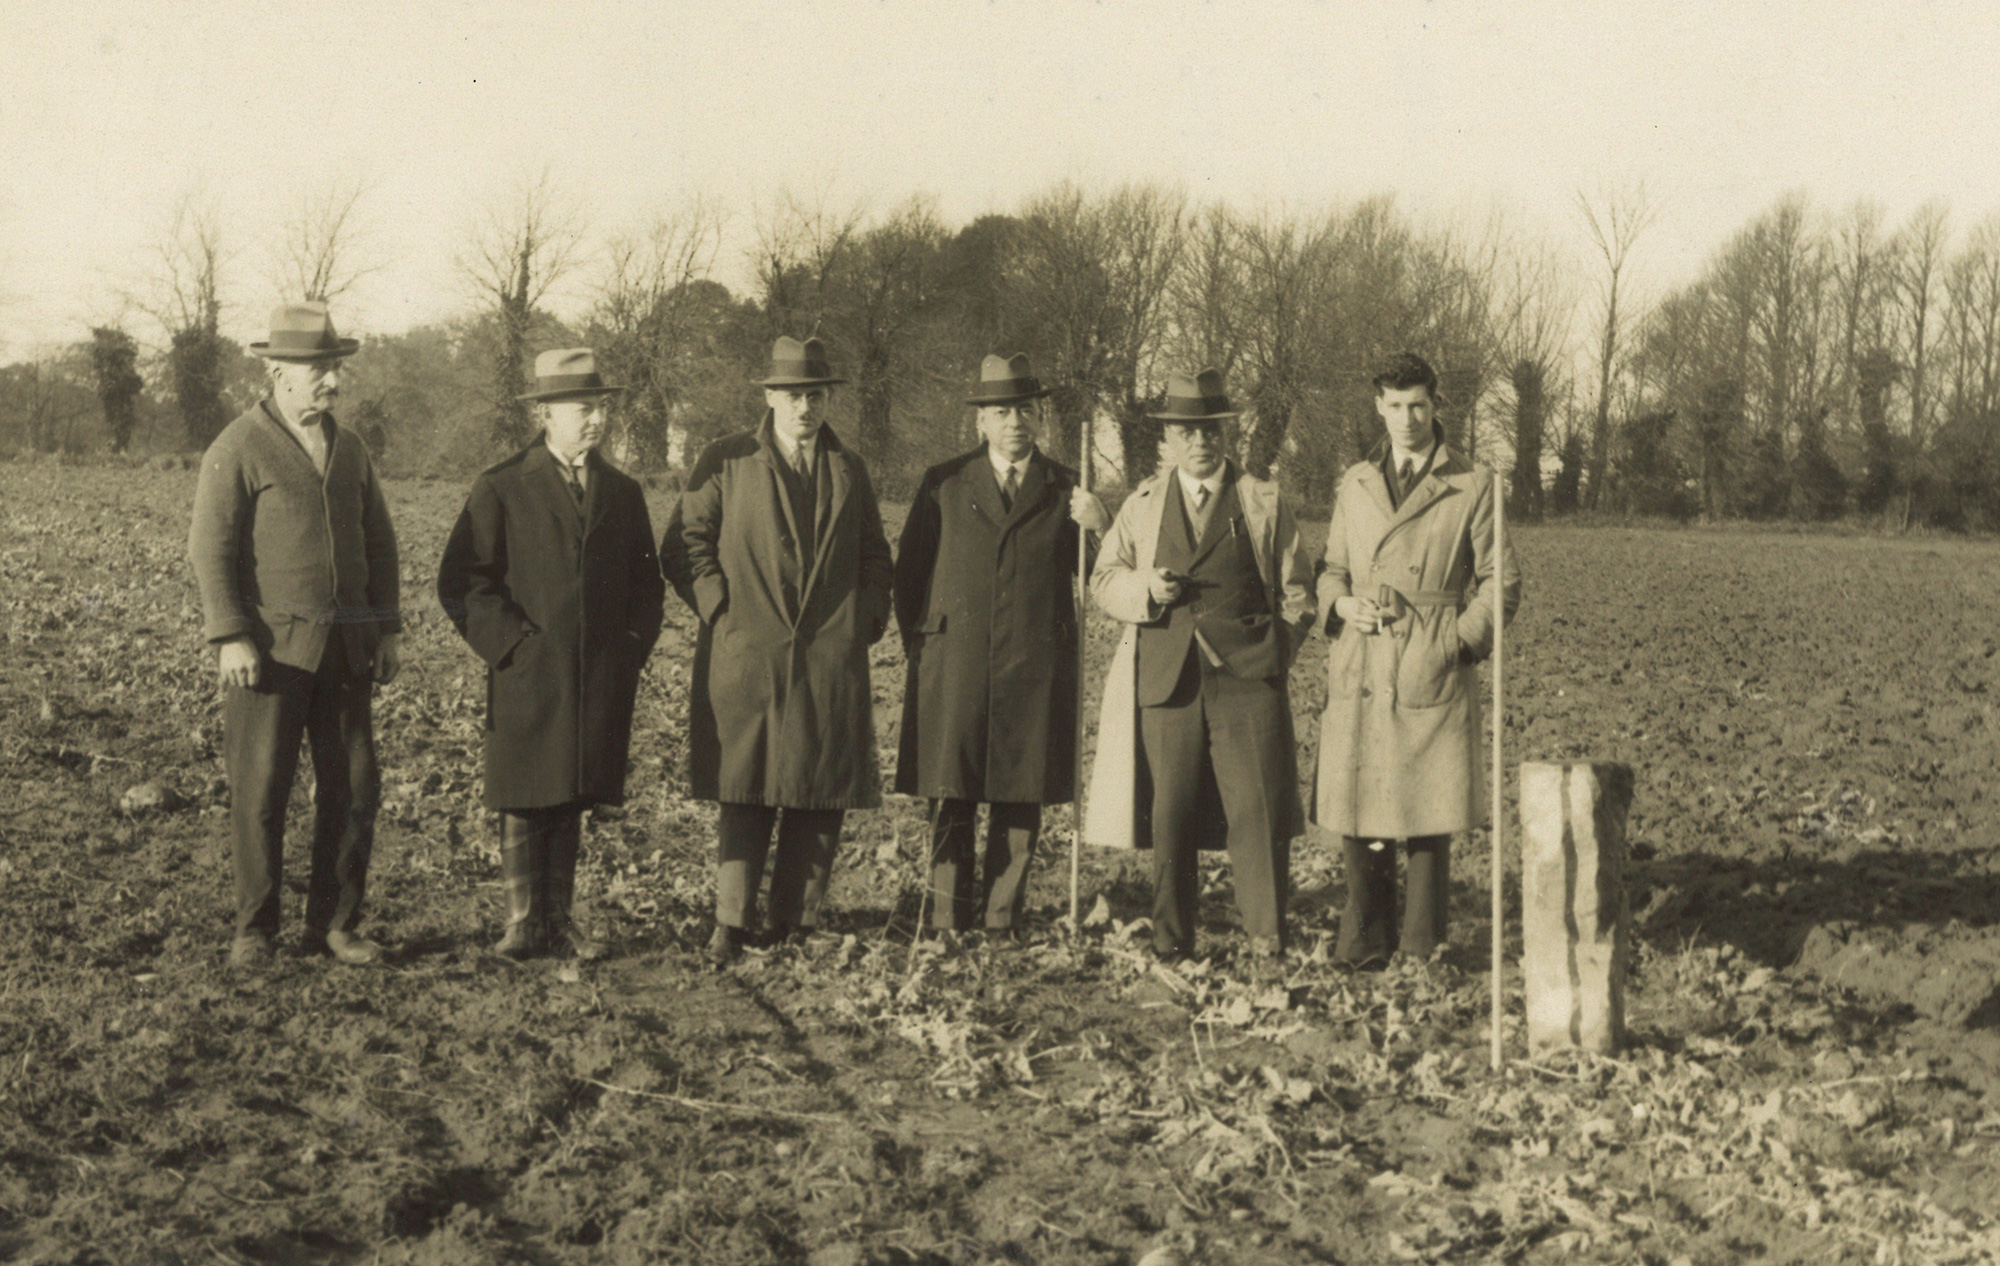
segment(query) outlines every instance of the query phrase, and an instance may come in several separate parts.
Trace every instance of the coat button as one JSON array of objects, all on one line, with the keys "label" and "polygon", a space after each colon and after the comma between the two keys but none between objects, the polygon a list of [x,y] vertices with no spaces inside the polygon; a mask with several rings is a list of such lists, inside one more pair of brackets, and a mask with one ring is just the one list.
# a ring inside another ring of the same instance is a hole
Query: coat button
[{"label": "coat button", "polygon": [[1371,688],[1365,686],[1360,688],[1359,692],[1359,696],[1363,698],[1369,698],[1372,694]]}]

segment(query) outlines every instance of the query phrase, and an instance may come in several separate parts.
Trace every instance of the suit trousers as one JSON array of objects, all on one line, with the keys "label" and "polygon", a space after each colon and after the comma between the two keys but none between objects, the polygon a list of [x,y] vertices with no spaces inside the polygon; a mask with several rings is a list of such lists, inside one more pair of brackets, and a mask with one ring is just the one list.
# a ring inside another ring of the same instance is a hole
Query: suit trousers
[{"label": "suit trousers", "polygon": [[932,799],[932,858],[933,902],[930,924],[933,929],[969,930],[981,926],[994,930],[1010,929],[1019,921],[1026,891],[1025,881],[1041,827],[1041,807],[1038,803],[996,802],[989,804],[984,883],[980,884],[975,863],[976,801],[954,798]]},{"label": "suit trousers", "polygon": [[316,673],[266,659],[256,687],[228,686],[224,700],[225,766],[230,786],[237,936],[279,934],[283,836],[287,807],[297,770],[302,738],[310,745],[316,783],[315,816],[305,914],[308,938],[321,937],[329,930],[352,931],[359,922],[379,800],[379,773],[372,731],[370,665],[351,665],[343,637],[331,637]]},{"label": "suit trousers", "polygon": [[819,907],[828,889],[845,810],[816,810],[722,803],[718,815],[718,861],[715,918],[719,925],[745,931],[755,928],[757,899],[775,825],[777,844],[770,889],[769,918],[774,930],[817,927]]},{"label": "suit trousers", "polygon": [[1385,959],[1396,951],[1426,960],[1445,937],[1449,894],[1449,835],[1412,837],[1404,842],[1407,857],[1405,898],[1400,938],[1396,928],[1396,886],[1394,841],[1345,837],[1343,843],[1348,890],[1335,957],[1340,961],[1358,963]]},{"label": "suit trousers", "polygon": [[1284,940],[1290,840],[1276,838],[1281,779],[1296,779],[1295,754],[1284,741],[1289,703],[1283,678],[1245,679],[1214,667],[1192,646],[1180,679],[1164,704],[1140,708],[1140,738],[1152,784],[1151,833],[1154,867],[1153,939],[1159,950],[1193,952],[1197,925],[1198,851],[1207,841],[1196,837],[1202,789],[1210,783],[1219,792],[1238,908],[1247,935]]}]

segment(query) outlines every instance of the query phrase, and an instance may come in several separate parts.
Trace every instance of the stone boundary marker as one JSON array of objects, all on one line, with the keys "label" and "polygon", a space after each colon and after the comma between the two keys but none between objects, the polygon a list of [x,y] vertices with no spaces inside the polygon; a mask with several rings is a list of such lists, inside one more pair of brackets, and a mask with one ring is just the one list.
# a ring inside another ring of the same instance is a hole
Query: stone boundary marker
[{"label": "stone boundary marker", "polygon": [[1624,1041],[1624,992],[1630,927],[1623,882],[1627,856],[1624,826],[1634,787],[1631,767],[1608,762],[1522,763],[1519,772],[1523,899],[1523,970],[1529,1050],[1575,1047],[1612,1055]]}]

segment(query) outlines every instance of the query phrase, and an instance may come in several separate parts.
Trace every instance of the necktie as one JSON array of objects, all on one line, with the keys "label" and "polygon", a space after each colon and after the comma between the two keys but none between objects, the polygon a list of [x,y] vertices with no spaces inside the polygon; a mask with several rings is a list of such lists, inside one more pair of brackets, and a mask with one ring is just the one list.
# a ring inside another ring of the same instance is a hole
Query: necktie
[{"label": "necktie", "polygon": [[1413,459],[1405,458],[1399,469],[1399,483],[1402,496],[1407,496],[1415,473],[1415,467]]},{"label": "necktie", "polygon": [[811,478],[810,458],[802,444],[793,450],[792,467],[801,481],[809,485]]},{"label": "necktie", "polygon": [[1019,489],[1019,474],[1017,468],[1010,466],[1002,487],[1003,510],[1011,511]]},{"label": "necktie", "polygon": [[564,460],[559,465],[566,483],[573,498],[579,502],[583,499],[584,490],[580,468]]}]

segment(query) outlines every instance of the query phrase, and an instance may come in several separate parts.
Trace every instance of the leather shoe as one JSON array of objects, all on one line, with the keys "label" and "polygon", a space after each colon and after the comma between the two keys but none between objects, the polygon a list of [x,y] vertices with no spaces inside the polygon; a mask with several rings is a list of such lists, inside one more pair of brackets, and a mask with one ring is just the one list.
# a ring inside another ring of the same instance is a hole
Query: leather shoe
[{"label": "leather shoe", "polygon": [[235,968],[254,968],[270,965],[274,956],[274,950],[269,937],[258,934],[235,937],[229,952],[229,965]]},{"label": "leather shoe", "polygon": [[565,923],[558,927],[551,927],[548,936],[548,948],[551,954],[561,956],[566,954],[579,961],[597,961],[606,957],[609,951],[605,943],[587,936],[573,923]]},{"label": "leather shoe", "polygon": [[779,927],[773,929],[773,944],[788,944],[796,948],[809,951],[827,947],[838,943],[839,937],[831,931],[815,925]]},{"label": "leather shoe", "polygon": [[725,967],[734,963],[742,957],[746,933],[740,929],[718,924],[715,929],[706,947],[706,955],[711,964],[718,967]]},{"label": "leather shoe", "polygon": [[380,961],[383,952],[380,945],[358,934],[333,929],[325,934],[324,942],[327,952],[340,963],[358,966],[372,965]]},{"label": "leather shoe", "polygon": [[1006,928],[988,928],[985,932],[984,945],[991,952],[1005,954],[1015,952],[1025,948],[1027,943],[1024,933],[1020,929],[1008,927]]}]

